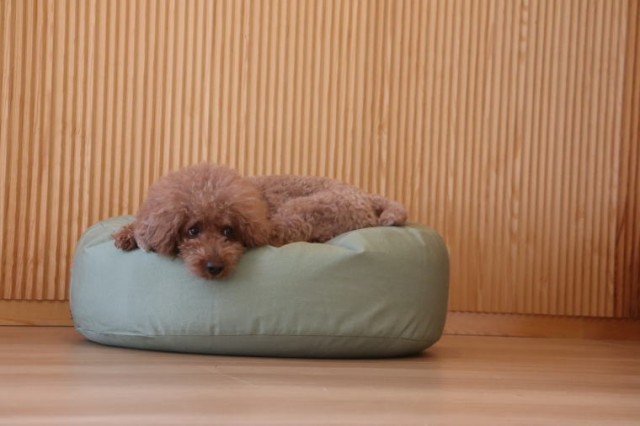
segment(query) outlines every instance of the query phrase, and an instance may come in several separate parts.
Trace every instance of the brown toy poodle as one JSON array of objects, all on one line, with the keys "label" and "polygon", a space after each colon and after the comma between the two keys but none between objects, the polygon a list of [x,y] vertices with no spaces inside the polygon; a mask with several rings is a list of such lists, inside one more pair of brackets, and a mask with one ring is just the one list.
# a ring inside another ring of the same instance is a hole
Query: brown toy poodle
[{"label": "brown toy poodle", "polygon": [[221,278],[232,272],[238,260],[246,249],[266,245],[280,246],[292,242],[324,242],[347,231],[373,226],[405,224],[407,216],[405,208],[400,204],[380,196],[366,193],[351,185],[327,178],[277,175],[271,176],[242,177],[232,169],[202,163],[171,173],[161,178],[150,187],[146,199],[140,207],[135,220],[114,233],[115,245],[119,248],[128,251],[138,247],[164,255],[182,257],[189,269],[195,274],[206,279]]}]

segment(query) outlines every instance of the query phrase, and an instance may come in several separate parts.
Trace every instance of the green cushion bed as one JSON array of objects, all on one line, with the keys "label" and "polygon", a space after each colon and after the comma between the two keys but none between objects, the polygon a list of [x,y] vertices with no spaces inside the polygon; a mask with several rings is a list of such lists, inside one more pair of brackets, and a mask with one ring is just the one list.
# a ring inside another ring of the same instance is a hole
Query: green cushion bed
[{"label": "green cushion bed", "polygon": [[89,340],[103,344],[142,349],[226,355],[347,358],[362,358],[404,356],[419,353],[441,338],[447,310],[449,264],[447,250],[442,238],[433,230],[419,225],[367,228],[343,234],[324,244],[294,243],[277,248],[268,246],[248,251],[242,258],[233,274],[224,280],[204,280],[190,273],[179,258],[171,258],[138,250],[126,253],[115,248],[111,235],[119,227],[133,220],[131,216],[107,219],[93,226],[84,233],[76,248],[71,277],[71,309],[76,329]]}]

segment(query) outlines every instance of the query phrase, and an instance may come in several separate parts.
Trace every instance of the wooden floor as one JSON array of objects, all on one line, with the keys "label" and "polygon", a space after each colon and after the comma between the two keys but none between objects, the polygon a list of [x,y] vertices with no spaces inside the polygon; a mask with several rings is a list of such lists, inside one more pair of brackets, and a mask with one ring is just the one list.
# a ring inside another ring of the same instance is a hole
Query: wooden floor
[{"label": "wooden floor", "polygon": [[631,342],[447,336],[419,357],[383,360],[318,360],[224,357],[148,352],[107,347],[87,342],[71,328],[0,327],[0,425],[75,425],[108,424],[128,425],[241,424],[319,424],[406,425],[417,424],[601,424],[640,424],[640,342]]}]

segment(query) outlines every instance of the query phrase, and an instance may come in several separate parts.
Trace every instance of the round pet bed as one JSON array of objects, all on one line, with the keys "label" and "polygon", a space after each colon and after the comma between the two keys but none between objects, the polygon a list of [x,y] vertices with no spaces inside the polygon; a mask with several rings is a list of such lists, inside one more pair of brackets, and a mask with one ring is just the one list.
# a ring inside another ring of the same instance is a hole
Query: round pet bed
[{"label": "round pet bed", "polygon": [[296,243],[277,248],[268,246],[248,251],[242,258],[233,274],[224,280],[204,280],[190,273],[179,258],[174,259],[142,251],[124,252],[115,248],[110,234],[134,218],[129,216],[108,219],[93,226],[84,233],[77,246],[72,269],[71,288],[71,309],[76,329],[88,339],[102,344],[143,349],[228,355],[304,357],[386,357],[416,354],[435,343],[442,334],[447,308],[449,267],[447,250],[440,236],[431,229],[421,226],[367,228],[343,234],[324,244]]}]

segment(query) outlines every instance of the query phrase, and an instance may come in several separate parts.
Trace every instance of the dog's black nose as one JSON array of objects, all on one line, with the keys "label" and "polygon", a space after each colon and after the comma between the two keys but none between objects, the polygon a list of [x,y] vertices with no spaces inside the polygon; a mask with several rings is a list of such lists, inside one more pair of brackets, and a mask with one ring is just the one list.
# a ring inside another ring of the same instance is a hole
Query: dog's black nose
[{"label": "dog's black nose", "polygon": [[209,261],[206,264],[206,268],[210,275],[215,276],[219,275],[223,270],[225,266]]}]

